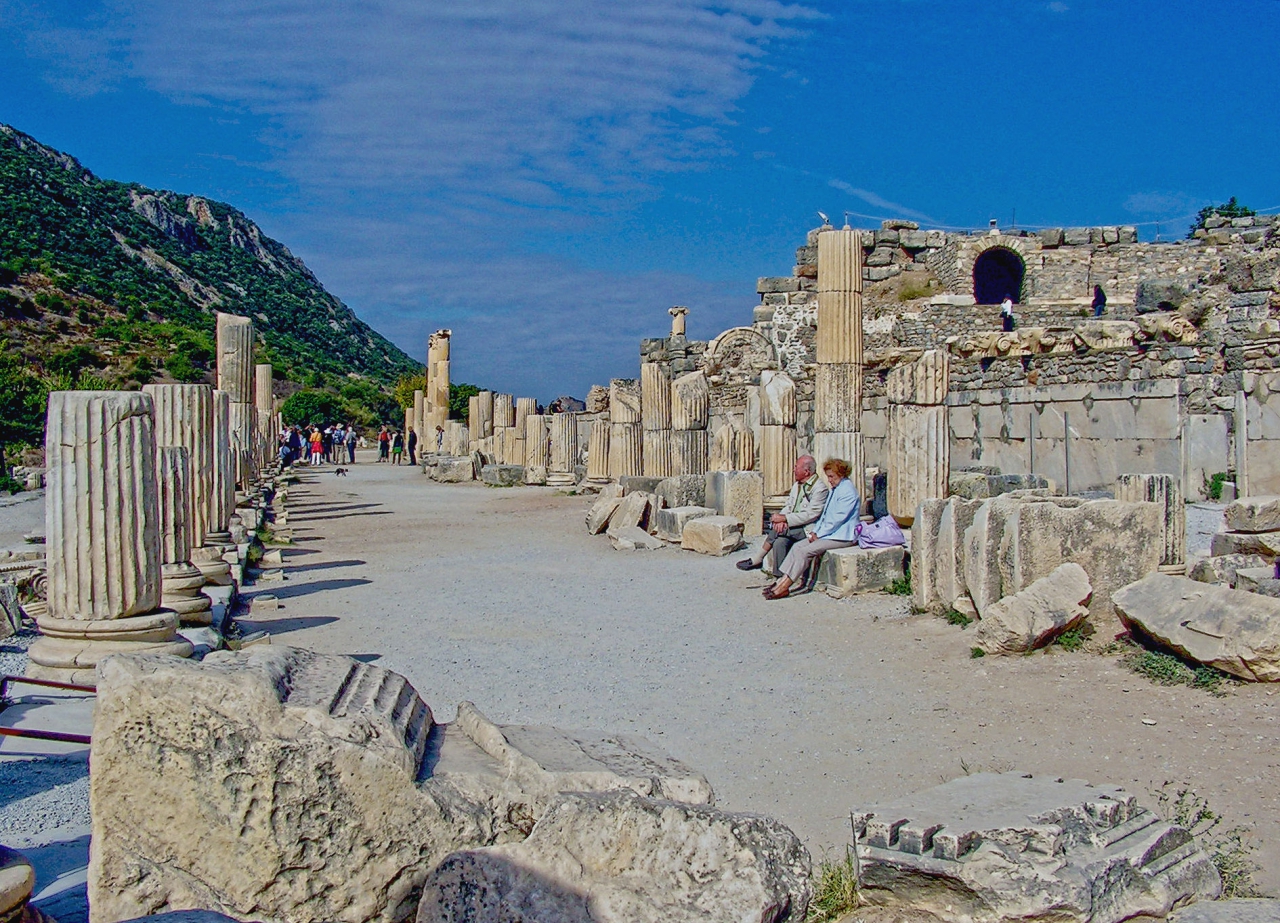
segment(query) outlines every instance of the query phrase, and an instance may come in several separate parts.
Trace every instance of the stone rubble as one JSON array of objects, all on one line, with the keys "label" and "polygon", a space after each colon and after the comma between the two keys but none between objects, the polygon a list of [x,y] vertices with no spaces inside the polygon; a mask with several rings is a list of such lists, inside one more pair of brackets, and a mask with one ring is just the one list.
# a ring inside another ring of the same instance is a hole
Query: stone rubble
[{"label": "stone rubble", "polygon": [[1006,597],[987,607],[976,627],[976,645],[989,654],[1022,653],[1045,646],[1063,633],[1079,625],[1088,614],[1086,605],[1093,591],[1083,567],[1074,563],[1065,563],[1018,593]]},{"label": "stone rubble", "polygon": [[716,556],[723,556],[742,547],[743,523],[734,517],[716,515],[687,519],[681,532],[681,545],[683,549]]}]

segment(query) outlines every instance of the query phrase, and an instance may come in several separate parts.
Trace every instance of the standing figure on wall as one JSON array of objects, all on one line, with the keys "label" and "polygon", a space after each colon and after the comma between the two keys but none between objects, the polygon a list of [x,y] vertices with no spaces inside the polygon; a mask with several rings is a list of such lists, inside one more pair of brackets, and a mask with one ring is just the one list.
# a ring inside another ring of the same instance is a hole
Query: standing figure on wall
[{"label": "standing figure on wall", "polygon": [[1095,317],[1101,317],[1105,312],[1107,301],[1106,295],[1100,285],[1095,285],[1094,290],[1092,303],[1093,313]]},{"label": "standing figure on wall", "polygon": [[1000,312],[1002,323],[1002,330],[1006,332],[1014,331],[1016,324],[1013,308],[1013,303],[1011,295],[1006,294],[1000,306]]}]

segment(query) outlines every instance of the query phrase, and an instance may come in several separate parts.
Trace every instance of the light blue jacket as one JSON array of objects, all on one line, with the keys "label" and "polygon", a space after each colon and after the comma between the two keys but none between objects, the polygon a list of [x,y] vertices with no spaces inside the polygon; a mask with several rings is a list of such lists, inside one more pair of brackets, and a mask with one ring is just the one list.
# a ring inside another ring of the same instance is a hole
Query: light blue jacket
[{"label": "light blue jacket", "polygon": [[831,490],[821,516],[811,530],[820,539],[829,539],[843,541],[857,541],[856,529],[860,519],[860,497],[851,479],[845,477]]}]

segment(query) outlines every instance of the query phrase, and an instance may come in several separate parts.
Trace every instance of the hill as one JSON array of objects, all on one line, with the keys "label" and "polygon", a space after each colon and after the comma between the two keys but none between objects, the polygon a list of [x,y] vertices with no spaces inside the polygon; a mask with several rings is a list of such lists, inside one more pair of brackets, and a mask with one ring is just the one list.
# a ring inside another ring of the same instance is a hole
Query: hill
[{"label": "hill", "polygon": [[338,384],[354,373],[384,387],[421,366],[367,325],[322,286],[313,273],[282,244],[266,236],[242,212],[225,203],[98,178],[75,160],[8,126],[0,125],[0,358],[5,366],[73,383],[85,380],[113,387],[134,387],[151,380],[213,381],[215,311],[253,317],[260,342],[260,358],[275,365],[277,376],[312,385]]}]

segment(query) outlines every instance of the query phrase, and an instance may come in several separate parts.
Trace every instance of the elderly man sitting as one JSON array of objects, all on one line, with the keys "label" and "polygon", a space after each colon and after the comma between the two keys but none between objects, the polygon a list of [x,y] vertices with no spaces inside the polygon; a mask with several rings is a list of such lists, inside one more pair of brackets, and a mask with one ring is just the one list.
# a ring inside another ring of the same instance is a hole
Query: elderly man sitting
[{"label": "elderly man sitting", "polygon": [[765,558],[772,552],[768,574],[773,577],[778,574],[792,544],[806,539],[806,527],[818,520],[824,508],[830,488],[817,473],[817,465],[814,457],[806,455],[798,458],[793,468],[794,483],[781,512],[773,514],[761,548],[752,558],[738,561],[736,566],[744,571],[762,568]]},{"label": "elderly man sitting", "polygon": [[830,459],[823,464],[823,472],[830,486],[830,492],[823,513],[807,534],[806,540],[793,545],[781,567],[781,575],[777,582],[763,590],[764,598],[771,600],[786,598],[792,585],[801,580],[811,562],[829,550],[849,547],[857,544],[861,500],[857,490],[850,478],[851,466],[846,460]]}]

